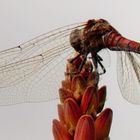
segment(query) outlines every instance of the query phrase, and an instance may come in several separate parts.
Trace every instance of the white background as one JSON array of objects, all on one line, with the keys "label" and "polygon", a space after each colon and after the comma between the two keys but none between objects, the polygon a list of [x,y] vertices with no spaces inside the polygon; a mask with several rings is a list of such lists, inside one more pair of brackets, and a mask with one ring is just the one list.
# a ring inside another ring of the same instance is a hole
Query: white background
[{"label": "white background", "polygon": [[[37,36],[55,28],[69,24],[77,22],[85,21],[89,19],[96,18],[104,18],[108,20],[118,31],[126,37],[130,38],[139,42],[140,38],[140,4],[139,0],[113,0],[105,0],[107,1],[99,0],[58,0],[60,1],[54,0],[0,0],[0,50],[16,46]],[[21,104],[10,106],[0,107],[0,140],[52,140],[51,123],[52,119],[57,117],[56,105],[59,101],[50,101],[52,102],[44,103]],[[107,76],[102,81],[102,83],[107,85],[108,92],[107,93],[107,98],[106,107],[111,107],[113,110],[113,121],[111,130],[110,134],[111,140],[126,140],[139,139],[140,135],[140,106],[132,105],[123,99],[120,92],[117,84],[116,75],[116,54],[113,52],[111,52],[111,67],[107,71]]]}]

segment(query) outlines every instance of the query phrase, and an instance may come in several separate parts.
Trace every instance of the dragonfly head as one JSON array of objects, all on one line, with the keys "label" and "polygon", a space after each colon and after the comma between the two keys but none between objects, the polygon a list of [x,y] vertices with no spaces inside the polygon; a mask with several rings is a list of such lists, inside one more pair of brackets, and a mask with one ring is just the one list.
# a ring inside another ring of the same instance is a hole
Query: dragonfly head
[{"label": "dragonfly head", "polygon": [[83,47],[82,42],[82,34],[80,29],[75,29],[75,30],[71,32],[70,37],[70,41],[71,45],[75,50],[81,54],[82,53],[84,52],[82,52],[83,48],[82,45]]}]

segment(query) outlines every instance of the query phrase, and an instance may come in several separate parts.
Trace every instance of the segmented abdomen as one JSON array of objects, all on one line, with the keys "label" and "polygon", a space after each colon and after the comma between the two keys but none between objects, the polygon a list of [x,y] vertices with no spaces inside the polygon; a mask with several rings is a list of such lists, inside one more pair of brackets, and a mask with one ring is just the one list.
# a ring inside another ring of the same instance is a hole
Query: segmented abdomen
[{"label": "segmented abdomen", "polygon": [[133,41],[123,37],[121,34],[115,32],[111,32],[107,34],[104,36],[104,42],[107,48],[111,49],[109,50],[122,51],[129,51],[133,52],[140,53],[140,43]]}]

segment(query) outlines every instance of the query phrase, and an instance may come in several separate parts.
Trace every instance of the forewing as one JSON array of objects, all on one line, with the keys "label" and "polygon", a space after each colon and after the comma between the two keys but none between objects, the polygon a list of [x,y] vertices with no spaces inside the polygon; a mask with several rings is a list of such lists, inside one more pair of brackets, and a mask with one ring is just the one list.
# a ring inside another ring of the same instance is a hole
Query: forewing
[{"label": "forewing", "polygon": [[30,41],[19,46],[20,47],[13,48],[0,52],[0,105],[6,105],[19,103],[24,102],[35,102],[46,101],[58,98],[58,89],[61,83],[60,81],[64,78],[64,74],[66,61],[67,58],[73,51],[69,41],[69,36],[72,30],[76,28],[81,28],[83,24],[76,24],[68,26],[53,31],[38,37]]},{"label": "forewing", "polygon": [[[84,23],[77,23],[69,25],[56,29],[44,34],[37,37],[16,47],[11,48],[6,50],[0,51],[0,66],[6,65],[10,63],[15,62],[26,59],[41,53],[49,49],[49,48],[53,48],[53,46],[51,46],[48,48],[45,47],[50,45],[48,44],[55,44],[53,43],[54,41],[57,42],[59,38],[60,40],[60,42],[64,38],[70,34],[70,32],[76,28],[82,28],[83,25],[84,27]],[[55,45],[56,47],[56,44]]]},{"label": "forewing", "polygon": [[117,62],[117,66],[118,80],[119,86],[122,94],[125,99],[131,103],[136,104],[140,104],[140,73],[140,55],[135,53],[129,52],[119,52],[118,55]]}]

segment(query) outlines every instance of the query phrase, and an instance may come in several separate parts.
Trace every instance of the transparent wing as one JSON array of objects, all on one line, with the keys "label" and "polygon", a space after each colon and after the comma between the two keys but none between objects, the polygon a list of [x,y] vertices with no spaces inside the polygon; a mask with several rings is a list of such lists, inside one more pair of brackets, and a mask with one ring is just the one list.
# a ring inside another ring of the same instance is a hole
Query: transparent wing
[{"label": "transparent wing", "polygon": [[74,51],[70,45],[69,40],[69,33],[76,28],[82,28],[83,24],[80,24],[75,24],[63,27],[38,37],[21,45],[20,46],[3,51],[0,52],[0,105],[7,105],[25,102],[37,102],[46,101],[58,98],[58,89],[64,76],[65,65],[66,63],[66,58]]},{"label": "transparent wing", "polygon": [[[59,38],[60,40],[61,41],[64,37],[69,35],[70,32],[76,28],[80,28],[80,27],[84,26],[84,23],[76,23],[74,24],[68,25],[51,31],[47,33],[37,37],[31,40],[16,47],[11,48],[3,51],[0,51],[0,66],[6,65],[12,62],[15,62],[21,60],[26,59],[41,53],[45,51],[46,49],[46,45],[47,47],[49,43],[51,45],[55,44],[52,42],[56,41],[57,42]],[[53,48],[53,46],[49,47],[52,48]]]},{"label": "transparent wing", "polygon": [[118,80],[119,86],[122,94],[125,99],[131,103],[136,104],[140,104],[140,73],[140,55],[135,53],[129,52],[120,52],[118,53],[117,64]]}]

